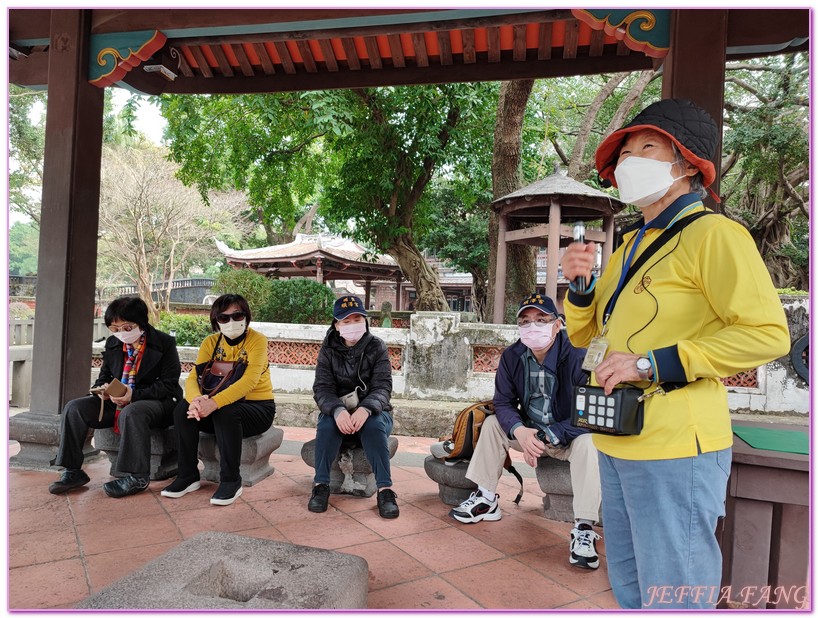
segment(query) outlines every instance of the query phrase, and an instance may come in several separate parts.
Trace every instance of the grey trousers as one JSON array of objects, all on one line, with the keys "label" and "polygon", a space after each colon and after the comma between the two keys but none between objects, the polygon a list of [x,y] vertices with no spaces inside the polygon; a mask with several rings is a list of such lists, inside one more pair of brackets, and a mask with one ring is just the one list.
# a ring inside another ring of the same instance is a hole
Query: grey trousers
[{"label": "grey trousers", "polygon": [[[172,411],[164,411],[162,402],[157,400],[139,400],[126,405],[122,410],[119,417],[120,439],[120,448],[115,469],[119,472],[148,478],[150,474],[150,429],[167,427],[173,424]],[[99,421],[100,401],[98,397],[91,395],[72,400],[67,403],[61,414],[61,437],[55,464],[70,469],[80,469],[84,458],[82,450],[90,428],[110,428],[114,426],[115,406],[110,400],[105,402],[102,421]]]}]

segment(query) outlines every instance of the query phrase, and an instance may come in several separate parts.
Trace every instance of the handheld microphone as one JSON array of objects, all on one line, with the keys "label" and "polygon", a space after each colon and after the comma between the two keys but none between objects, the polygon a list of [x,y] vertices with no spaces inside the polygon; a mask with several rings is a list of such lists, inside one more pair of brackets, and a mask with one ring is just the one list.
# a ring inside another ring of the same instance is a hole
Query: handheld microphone
[{"label": "handheld microphone", "polygon": [[[585,227],[582,221],[576,223],[573,229],[573,238],[574,242],[585,243]],[[579,276],[574,279],[573,283],[578,293],[585,293],[586,289],[586,278],[583,276]]]}]

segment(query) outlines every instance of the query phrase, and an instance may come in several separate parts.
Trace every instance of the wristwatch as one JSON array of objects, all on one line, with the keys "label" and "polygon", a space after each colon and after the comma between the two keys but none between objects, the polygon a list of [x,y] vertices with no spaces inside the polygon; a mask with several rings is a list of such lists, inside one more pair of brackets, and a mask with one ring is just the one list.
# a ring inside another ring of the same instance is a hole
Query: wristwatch
[{"label": "wristwatch", "polygon": [[638,358],[636,362],[636,368],[639,376],[641,380],[651,380],[652,366],[650,359],[644,356]]}]

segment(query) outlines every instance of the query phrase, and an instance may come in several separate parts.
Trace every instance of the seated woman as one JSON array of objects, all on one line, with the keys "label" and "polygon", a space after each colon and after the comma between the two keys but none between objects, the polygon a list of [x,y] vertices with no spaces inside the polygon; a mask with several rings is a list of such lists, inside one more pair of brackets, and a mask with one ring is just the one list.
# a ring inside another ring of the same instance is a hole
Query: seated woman
[{"label": "seated woman", "polygon": [[185,398],[174,409],[173,415],[177,436],[179,458],[177,478],[160,493],[164,497],[179,498],[200,488],[200,477],[198,469],[198,453],[199,431],[214,433],[220,456],[220,484],[210,501],[213,505],[230,505],[242,494],[242,480],[240,474],[240,462],[243,438],[261,434],[271,428],[275,414],[275,405],[267,354],[267,337],[250,328],[251,314],[247,301],[241,295],[227,294],[217,298],[211,308],[210,321],[215,334],[208,336],[201,345],[196,361],[197,365],[211,361],[237,361],[245,365],[244,373],[239,379],[211,397],[201,391],[196,370],[191,371],[185,384]]},{"label": "seated woman", "polygon": [[[355,436],[359,438],[374,474],[378,488],[377,503],[380,516],[393,519],[400,515],[392,485],[388,441],[393,425],[390,401],[392,386],[391,367],[385,342],[370,333],[363,302],[356,296],[345,296],[336,301],[333,308],[333,320],[319,352],[313,388],[315,400],[320,410],[316,434],[314,487],[308,505],[310,512],[323,512],[327,510],[330,491],[330,470],[345,436]],[[341,397],[353,393],[352,401],[349,397]]]},{"label": "seated woman", "polygon": [[89,428],[112,428],[122,436],[115,469],[126,476],[104,484],[103,489],[108,496],[118,498],[144,491],[150,483],[150,429],[167,427],[173,424],[172,410],[182,398],[182,391],[179,385],[180,365],[175,339],[149,325],[147,304],[139,298],[123,297],[114,300],[107,308],[104,317],[105,323],[113,334],[106,341],[101,369],[93,388],[104,390],[116,377],[125,386],[125,393],[118,397],[112,397],[102,392],[69,401],[62,412],[60,444],[54,465],[64,467],[60,480],[51,484],[48,490],[53,494],[60,494],[87,484],[91,480],[81,468],[84,459],[83,448]]}]

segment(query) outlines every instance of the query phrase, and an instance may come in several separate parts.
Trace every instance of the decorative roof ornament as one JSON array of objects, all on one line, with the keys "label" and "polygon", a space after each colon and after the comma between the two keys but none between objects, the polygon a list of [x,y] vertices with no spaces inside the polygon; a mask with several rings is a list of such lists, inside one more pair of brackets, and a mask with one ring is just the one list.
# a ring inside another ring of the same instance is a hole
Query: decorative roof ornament
[{"label": "decorative roof ornament", "polygon": [[670,17],[671,11],[667,9],[637,10],[626,9],[620,10],[601,9],[595,10],[571,9],[574,16],[596,30],[604,30],[605,34],[623,41],[626,46],[630,49],[641,52],[652,58],[664,58],[669,51],[670,41]]}]

